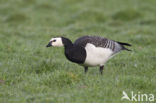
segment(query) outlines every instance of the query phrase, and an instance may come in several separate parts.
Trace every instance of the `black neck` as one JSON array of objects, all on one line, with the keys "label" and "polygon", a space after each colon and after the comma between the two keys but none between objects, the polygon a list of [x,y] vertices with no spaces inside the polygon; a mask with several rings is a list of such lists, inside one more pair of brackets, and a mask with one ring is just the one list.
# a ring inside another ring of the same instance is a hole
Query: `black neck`
[{"label": "black neck", "polygon": [[62,36],[62,40],[65,48],[69,48],[73,46],[73,45],[72,41],[67,38],[63,37]]}]

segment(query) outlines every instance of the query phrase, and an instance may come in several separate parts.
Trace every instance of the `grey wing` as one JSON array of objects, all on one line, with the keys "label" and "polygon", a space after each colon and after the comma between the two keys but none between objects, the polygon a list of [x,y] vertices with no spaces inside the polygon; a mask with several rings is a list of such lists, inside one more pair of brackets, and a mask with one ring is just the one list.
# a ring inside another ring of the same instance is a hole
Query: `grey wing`
[{"label": "grey wing", "polygon": [[112,40],[107,39],[107,40],[102,47],[111,49],[113,52],[113,54],[111,55],[113,55],[121,51],[122,50],[122,46],[118,43]]},{"label": "grey wing", "polygon": [[96,36],[85,36],[81,37],[74,42],[75,45],[79,45],[80,46],[85,47],[87,43],[89,43],[93,44],[97,47],[104,47],[105,43],[106,45],[107,40],[108,39]]},{"label": "grey wing", "polygon": [[115,54],[122,50],[122,48],[120,44],[112,40],[105,38],[97,36],[84,36],[82,37],[81,37],[74,42],[74,44],[84,47],[85,47],[87,43],[90,43],[96,46],[97,47],[109,48],[110,49],[114,52],[112,53]]},{"label": "grey wing", "polygon": [[115,54],[121,51],[122,50],[123,50],[122,46],[118,43],[114,41],[114,47],[113,54]]},{"label": "grey wing", "polygon": [[85,36],[78,38],[74,43],[75,45],[79,45],[80,46],[85,47],[87,43],[89,43],[91,41],[90,36]]}]

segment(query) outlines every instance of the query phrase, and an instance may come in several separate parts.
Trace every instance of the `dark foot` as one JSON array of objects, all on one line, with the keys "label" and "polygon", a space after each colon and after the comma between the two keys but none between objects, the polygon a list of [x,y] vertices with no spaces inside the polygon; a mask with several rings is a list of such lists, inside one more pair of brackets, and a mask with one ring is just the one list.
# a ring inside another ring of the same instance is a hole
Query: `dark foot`
[{"label": "dark foot", "polygon": [[100,70],[101,76],[103,73],[104,66],[100,66]]},{"label": "dark foot", "polygon": [[88,69],[88,67],[84,67],[85,75],[87,73]]}]

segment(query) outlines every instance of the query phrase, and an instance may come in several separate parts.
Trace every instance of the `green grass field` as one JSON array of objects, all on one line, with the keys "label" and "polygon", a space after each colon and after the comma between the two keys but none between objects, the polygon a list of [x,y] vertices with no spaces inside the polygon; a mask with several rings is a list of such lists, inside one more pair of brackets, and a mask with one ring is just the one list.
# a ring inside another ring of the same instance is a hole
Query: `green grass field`
[{"label": "green grass field", "polygon": [[[121,102],[122,91],[126,91],[128,94],[132,91],[150,94],[151,93],[156,96],[156,0],[0,0],[0,103],[76,103],[132,103],[125,100]],[[134,51],[130,52],[123,51],[113,58],[106,64],[103,75],[100,75],[98,67],[89,68],[89,72],[85,75],[82,67],[76,64],[69,62],[65,57],[63,48],[45,48],[51,37],[62,36],[68,37],[73,41],[79,37],[85,35],[96,35],[106,37],[118,41],[127,42],[134,45],[130,48]]]}]

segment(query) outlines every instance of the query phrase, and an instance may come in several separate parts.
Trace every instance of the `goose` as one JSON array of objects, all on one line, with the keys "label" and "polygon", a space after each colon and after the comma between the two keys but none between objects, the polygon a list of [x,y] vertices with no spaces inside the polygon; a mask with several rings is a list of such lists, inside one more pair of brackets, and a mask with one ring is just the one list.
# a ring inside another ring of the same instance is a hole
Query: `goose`
[{"label": "goose", "polygon": [[71,40],[65,37],[55,37],[50,39],[50,41],[46,47],[64,47],[64,53],[67,59],[72,62],[75,63],[76,63],[84,67],[84,72],[87,73],[88,69],[88,67],[99,66],[99,70],[102,75],[104,67],[104,66],[106,62],[116,54],[123,50],[132,51],[128,49],[124,46],[131,46],[130,44],[122,42],[119,42],[102,37],[98,36],[83,36],[79,38],[78,38],[73,44]]}]

